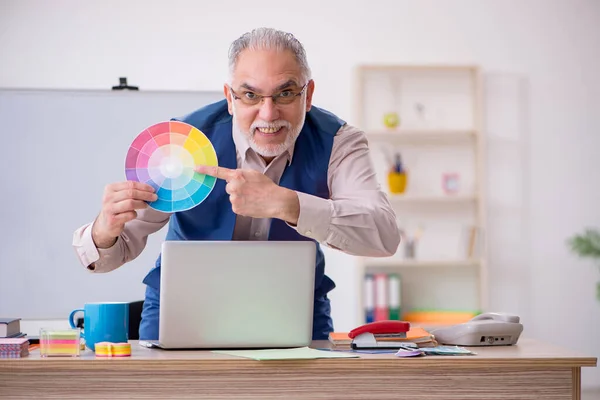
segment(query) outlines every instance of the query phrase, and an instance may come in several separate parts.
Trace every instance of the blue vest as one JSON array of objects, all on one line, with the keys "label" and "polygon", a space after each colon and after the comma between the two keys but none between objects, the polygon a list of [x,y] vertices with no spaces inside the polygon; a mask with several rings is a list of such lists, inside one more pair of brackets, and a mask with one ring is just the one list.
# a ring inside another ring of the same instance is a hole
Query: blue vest
[{"label": "blue vest", "polygon": [[[307,114],[303,128],[295,143],[293,161],[285,169],[279,183],[280,186],[326,199],[330,198],[327,181],[328,169],[334,137],[344,122],[329,112],[313,106]],[[217,179],[214,188],[204,202],[189,210],[172,214],[171,216],[166,240],[232,240],[236,218],[232,210],[228,195],[225,191],[226,181]],[[178,120],[182,121],[194,126],[204,133],[212,143],[217,154],[219,166],[233,169],[237,168],[236,148],[232,136],[232,118],[228,111],[226,99],[202,108]],[[324,272],[325,265],[324,256],[319,244],[315,243],[317,247],[315,282],[313,327],[313,340],[325,340],[333,329],[333,325],[330,315],[330,304],[326,294],[334,288],[335,284]],[[272,241],[302,241],[315,240],[302,236],[280,219],[272,219],[268,239]],[[159,292],[161,256],[159,256],[154,267],[144,279],[144,283]]]}]

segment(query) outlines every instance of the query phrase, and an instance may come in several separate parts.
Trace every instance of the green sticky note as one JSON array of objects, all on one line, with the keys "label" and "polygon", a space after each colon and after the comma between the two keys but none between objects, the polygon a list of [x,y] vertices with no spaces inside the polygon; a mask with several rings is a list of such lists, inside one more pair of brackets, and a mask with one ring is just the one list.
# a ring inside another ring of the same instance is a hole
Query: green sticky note
[{"label": "green sticky note", "polygon": [[299,347],[301,348],[281,349],[242,350],[228,351],[213,351],[213,353],[242,357],[258,360],[281,360],[304,359],[333,358],[355,358],[359,357],[358,355],[346,353],[314,349],[307,347]]}]

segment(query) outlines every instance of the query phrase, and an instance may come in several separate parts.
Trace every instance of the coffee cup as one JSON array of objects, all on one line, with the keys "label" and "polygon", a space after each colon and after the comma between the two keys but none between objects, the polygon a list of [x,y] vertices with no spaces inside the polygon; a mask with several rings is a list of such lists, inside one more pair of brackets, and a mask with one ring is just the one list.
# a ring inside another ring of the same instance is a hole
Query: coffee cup
[{"label": "coffee cup", "polygon": [[129,325],[129,303],[123,302],[98,302],[96,303],[86,303],[83,308],[74,310],[70,314],[69,319],[69,323],[72,328],[76,327],[74,317],[77,312],[82,312],[84,315],[84,326],[81,335],[85,340],[87,347],[95,352],[95,344],[101,342],[108,342],[119,343],[128,341]]}]

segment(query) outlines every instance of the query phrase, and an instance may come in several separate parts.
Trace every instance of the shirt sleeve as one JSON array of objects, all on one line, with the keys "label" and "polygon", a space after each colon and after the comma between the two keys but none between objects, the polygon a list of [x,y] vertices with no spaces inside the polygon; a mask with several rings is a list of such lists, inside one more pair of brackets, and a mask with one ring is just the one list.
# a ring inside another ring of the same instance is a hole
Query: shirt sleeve
[{"label": "shirt sleeve", "polygon": [[294,228],[301,234],[314,239],[329,246],[353,255],[372,257],[382,257],[394,255],[399,245],[400,236],[395,213],[386,195],[381,189],[370,155],[367,140],[363,131],[349,125],[344,125],[334,139],[328,173],[328,183],[330,191],[330,200],[298,192],[300,211],[298,222]]},{"label": "shirt sleeve", "polygon": [[91,271],[99,273],[109,272],[116,269],[140,255],[146,245],[148,236],[160,230],[169,220],[170,214],[157,211],[150,208],[147,208],[142,210],[138,210],[138,216],[133,220],[126,223],[124,230],[117,240],[114,245],[109,248],[101,249],[97,248],[92,238],[92,232],[93,222],[82,226],[74,232],[72,244],[82,265],[86,267]]}]

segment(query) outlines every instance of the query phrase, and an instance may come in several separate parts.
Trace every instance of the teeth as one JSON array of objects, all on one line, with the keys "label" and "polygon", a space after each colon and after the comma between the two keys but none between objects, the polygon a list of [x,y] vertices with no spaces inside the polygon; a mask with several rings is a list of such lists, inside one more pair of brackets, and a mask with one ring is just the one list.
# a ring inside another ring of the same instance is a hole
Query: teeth
[{"label": "teeth", "polygon": [[280,128],[258,128],[259,131],[263,133],[270,134],[277,132]]}]

